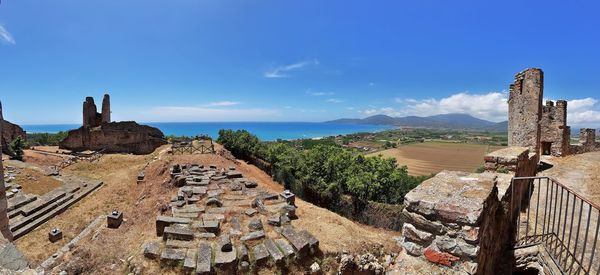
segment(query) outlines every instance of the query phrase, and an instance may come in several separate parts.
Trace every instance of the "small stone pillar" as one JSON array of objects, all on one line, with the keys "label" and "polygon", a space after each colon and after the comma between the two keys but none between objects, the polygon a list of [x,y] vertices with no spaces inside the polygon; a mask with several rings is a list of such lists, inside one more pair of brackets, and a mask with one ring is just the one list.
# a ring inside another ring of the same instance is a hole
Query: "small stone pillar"
[{"label": "small stone pillar", "polygon": [[597,130],[590,128],[581,128],[580,131],[579,139],[579,143],[583,145],[594,145],[595,141],[595,131]]},{"label": "small stone pillar", "polygon": [[295,206],[295,196],[290,190],[286,190],[280,194],[281,197],[286,200],[287,204],[290,205]]},{"label": "small stone pillar", "polygon": [[[12,233],[9,227],[9,220],[8,216],[7,211],[8,204],[6,194],[6,188],[4,180],[4,176],[2,160],[2,155],[1,144],[0,146],[0,231],[6,240],[12,241],[13,237]],[[0,140],[2,136],[2,123],[3,119],[2,110],[2,105],[0,101]]]},{"label": "small stone pillar", "polygon": [[113,210],[107,217],[107,224],[109,228],[119,228],[123,220],[123,213],[117,210]]},{"label": "small stone pillar", "polygon": [[140,172],[137,177],[137,183],[140,183],[145,181],[145,175],[144,171],[140,171]]},{"label": "small stone pillar", "polygon": [[110,96],[107,94],[105,94],[103,99],[102,106],[101,123],[110,123],[111,121],[110,99]]},{"label": "small stone pillar", "polygon": [[48,235],[49,241],[53,243],[58,241],[62,239],[63,237],[63,235],[62,231],[56,228],[55,228],[51,230]]}]

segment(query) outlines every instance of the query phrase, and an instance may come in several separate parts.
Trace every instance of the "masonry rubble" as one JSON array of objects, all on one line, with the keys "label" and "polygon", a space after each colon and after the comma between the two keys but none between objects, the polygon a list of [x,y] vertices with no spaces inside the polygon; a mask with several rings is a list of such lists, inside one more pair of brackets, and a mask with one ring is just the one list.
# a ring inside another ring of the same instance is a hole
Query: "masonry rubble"
[{"label": "masonry rubble", "polygon": [[83,104],[83,125],[78,129],[69,131],[67,137],[59,143],[59,148],[75,151],[84,151],[88,150],[97,151],[102,151],[108,153],[122,153],[145,154],[151,153],[158,147],[167,143],[163,133],[159,129],[144,125],[140,125],[133,121],[117,122],[111,122],[110,98],[108,94],[104,96],[102,107],[102,113],[97,113],[97,108],[92,97],[87,97]]}]

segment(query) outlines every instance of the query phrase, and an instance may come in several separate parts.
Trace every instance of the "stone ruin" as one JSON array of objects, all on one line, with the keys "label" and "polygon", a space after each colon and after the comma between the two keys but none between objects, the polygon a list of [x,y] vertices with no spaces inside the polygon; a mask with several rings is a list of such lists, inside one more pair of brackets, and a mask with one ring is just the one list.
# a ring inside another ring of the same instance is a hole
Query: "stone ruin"
[{"label": "stone ruin", "polygon": [[[8,204],[6,194],[6,186],[4,180],[4,170],[2,160],[2,153],[0,149],[0,232],[5,239],[12,241],[13,237],[11,232],[9,228],[9,218],[7,212]],[[0,101],[0,121],[3,121],[2,105]],[[2,124],[0,124],[0,136],[3,136],[3,128],[4,128]]]},{"label": "stone ruin", "polygon": [[544,83],[544,75],[542,69],[532,68],[519,73],[515,77],[514,83],[510,85],[509,106],[509,119],[508,142],[509,146],[521,146],[528,147],[532,153],[543,155],[562,156],[600,150],[600,143],[595,141],[595,130],[586,128],[581,129],[578,145],[570,145],[571,129],[567,124],[567,101],[563,100],[554,101],[546,101],[545,105],[542,104]]},{"label": "stone ruin", "polygon": [[15,138],[20,137],[26,140],[26,133],[20,126],[0,118],[0,123],[3,130],[0,136],[1,149],[4,154],[9,154],[13,153],[9,150],[9,145]]},{"label": "stone ruin", "polygon": [[176,165],[171,169],[172,184],[179,187],[177,194],[171,201],[169,214],[163,213],[156,218],[156,234],[161,239],[145,243],[144,254],[147,258],[160,261],[161,266],[183,266],[184,270],[196,274],[211,274],[216,270],[231,274],[259,269],[267,265],[281,266],[318,252],[319,241],[306,230],[299,230],[293,226],[293,220],[297,219],[294,195],[288,191],[278,194],[272,193],[262,189],[257,183],[247,179],[233,167],[219,170],[215,165]]},{"label": "stone ruin", "polygon": [[148,154],[153,152],[157,148],[167,143],[163,133],[159,129],[144,125],[140,125],[133,121],[119,122],[111,122],[110,99],[108,94],[104,96],[102,107],[102,113],[97,113],[97,109],[92,97],[87,97],[83,105],[83,126],[78,129],[69,131],[67,137],[59,143],[59,148],[75,151],[101,151],[105,153],[121,153]]}]

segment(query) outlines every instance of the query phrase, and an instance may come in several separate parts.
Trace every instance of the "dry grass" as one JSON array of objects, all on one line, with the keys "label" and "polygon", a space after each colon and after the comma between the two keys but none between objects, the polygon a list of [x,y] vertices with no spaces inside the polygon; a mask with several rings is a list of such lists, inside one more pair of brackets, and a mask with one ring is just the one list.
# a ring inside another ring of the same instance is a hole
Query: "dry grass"
[{"label": "dry grass", "polygon": [[392,157],[397,159],[399,165],[404,165],[408,166],[408,172],[412,175],[427,175],[445,170],[466,171],[474,171],[483,164],[483,156],[488,153],[504,147],[475,144],[454,143],[434,142],[427,142],[423,143],[418,143],[403,145],[397,148],[390,149],[375,153],[370,155],[376,155],[380,154],[386,157]]},{"label": "dry grass", "polygon": [[[142,254],[142,247],[145,242],[156,239],[154,221],[162,205],[168,204],[170,198],[176,194],[176,189],[168,185],[168,168],[175,163],[189,163],[212,164],[222,167],[236,166],[233,162],[216,155],[168,155],[163,152],[167,147],[162,147],[153,154],[145,156],[121,155],[106,155],[96,162],[92,163],[81,162],[69,167],[63,171],[102,180],[104,186],[66,211],[22,238],[16,241],[16,245],[25,253],[35,267],[69,241],[98,216],[106,214],[115,208],[123,211],[125,220],[120,229],[107,229],[105,223],[98,233],[81,241],[71,253],[67,255],[65,263],[61,268],[87,273],[102,274],[127,273],[128,259],[138,266],[143,266],[144,274],[166,274],[178,272],[161,269],[157,262],[145,260]],[[294,221],[295,226],[309,231],[319,239],[322,250],[326,253],[333,253],[345,250],[358,253],[376,247],[387,252],[398,251],[398,247],[392,239],[400,233],[365,226],[351,221],[327,210],[297,199],[299,220]],[[273,181],[269,176],[254,166],[242,162],[238,168],[245,176],[258,182],[261,186],[274,192],[279,192],[283,190],[282,186]],[[50,244],[47,239],[47,232],[56,226],[64,231],[64,239],[54,244]],[[150,165],[146,169],[146,182],[138,185],[135,180],[138,173],[150,161]],[[294,273],[301,272],[299,268],[289,272]]]},{"label": "dry grass", "polygon": [[19,173],[15,177],[15,181],[22,187],[22,191],[26,193],[31,194],[42,195],[58,187],[63,183],[51,177],[46,176],[45,174],[33,169],[29,169],[21,169]]}]

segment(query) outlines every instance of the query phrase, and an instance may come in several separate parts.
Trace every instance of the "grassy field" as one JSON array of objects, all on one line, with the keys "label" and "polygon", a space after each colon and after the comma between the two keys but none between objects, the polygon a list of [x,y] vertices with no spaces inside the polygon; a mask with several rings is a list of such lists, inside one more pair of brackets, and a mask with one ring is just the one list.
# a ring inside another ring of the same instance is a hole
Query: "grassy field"
[{"label": "grassy field", "polygon": [[371,154],[372,155],[380,154],[387,157],[393,157],[397,159],[399,165],[406,165],[410,175],[426,175],[444,170],[451,170],[466,171],[470,172],[474,171],[483,164],[483,156],[488,153],[503,147],[500,146],[473,144],[457,143],[435,142],[427,142],[423,143],[417,143],[405,145]]}]

